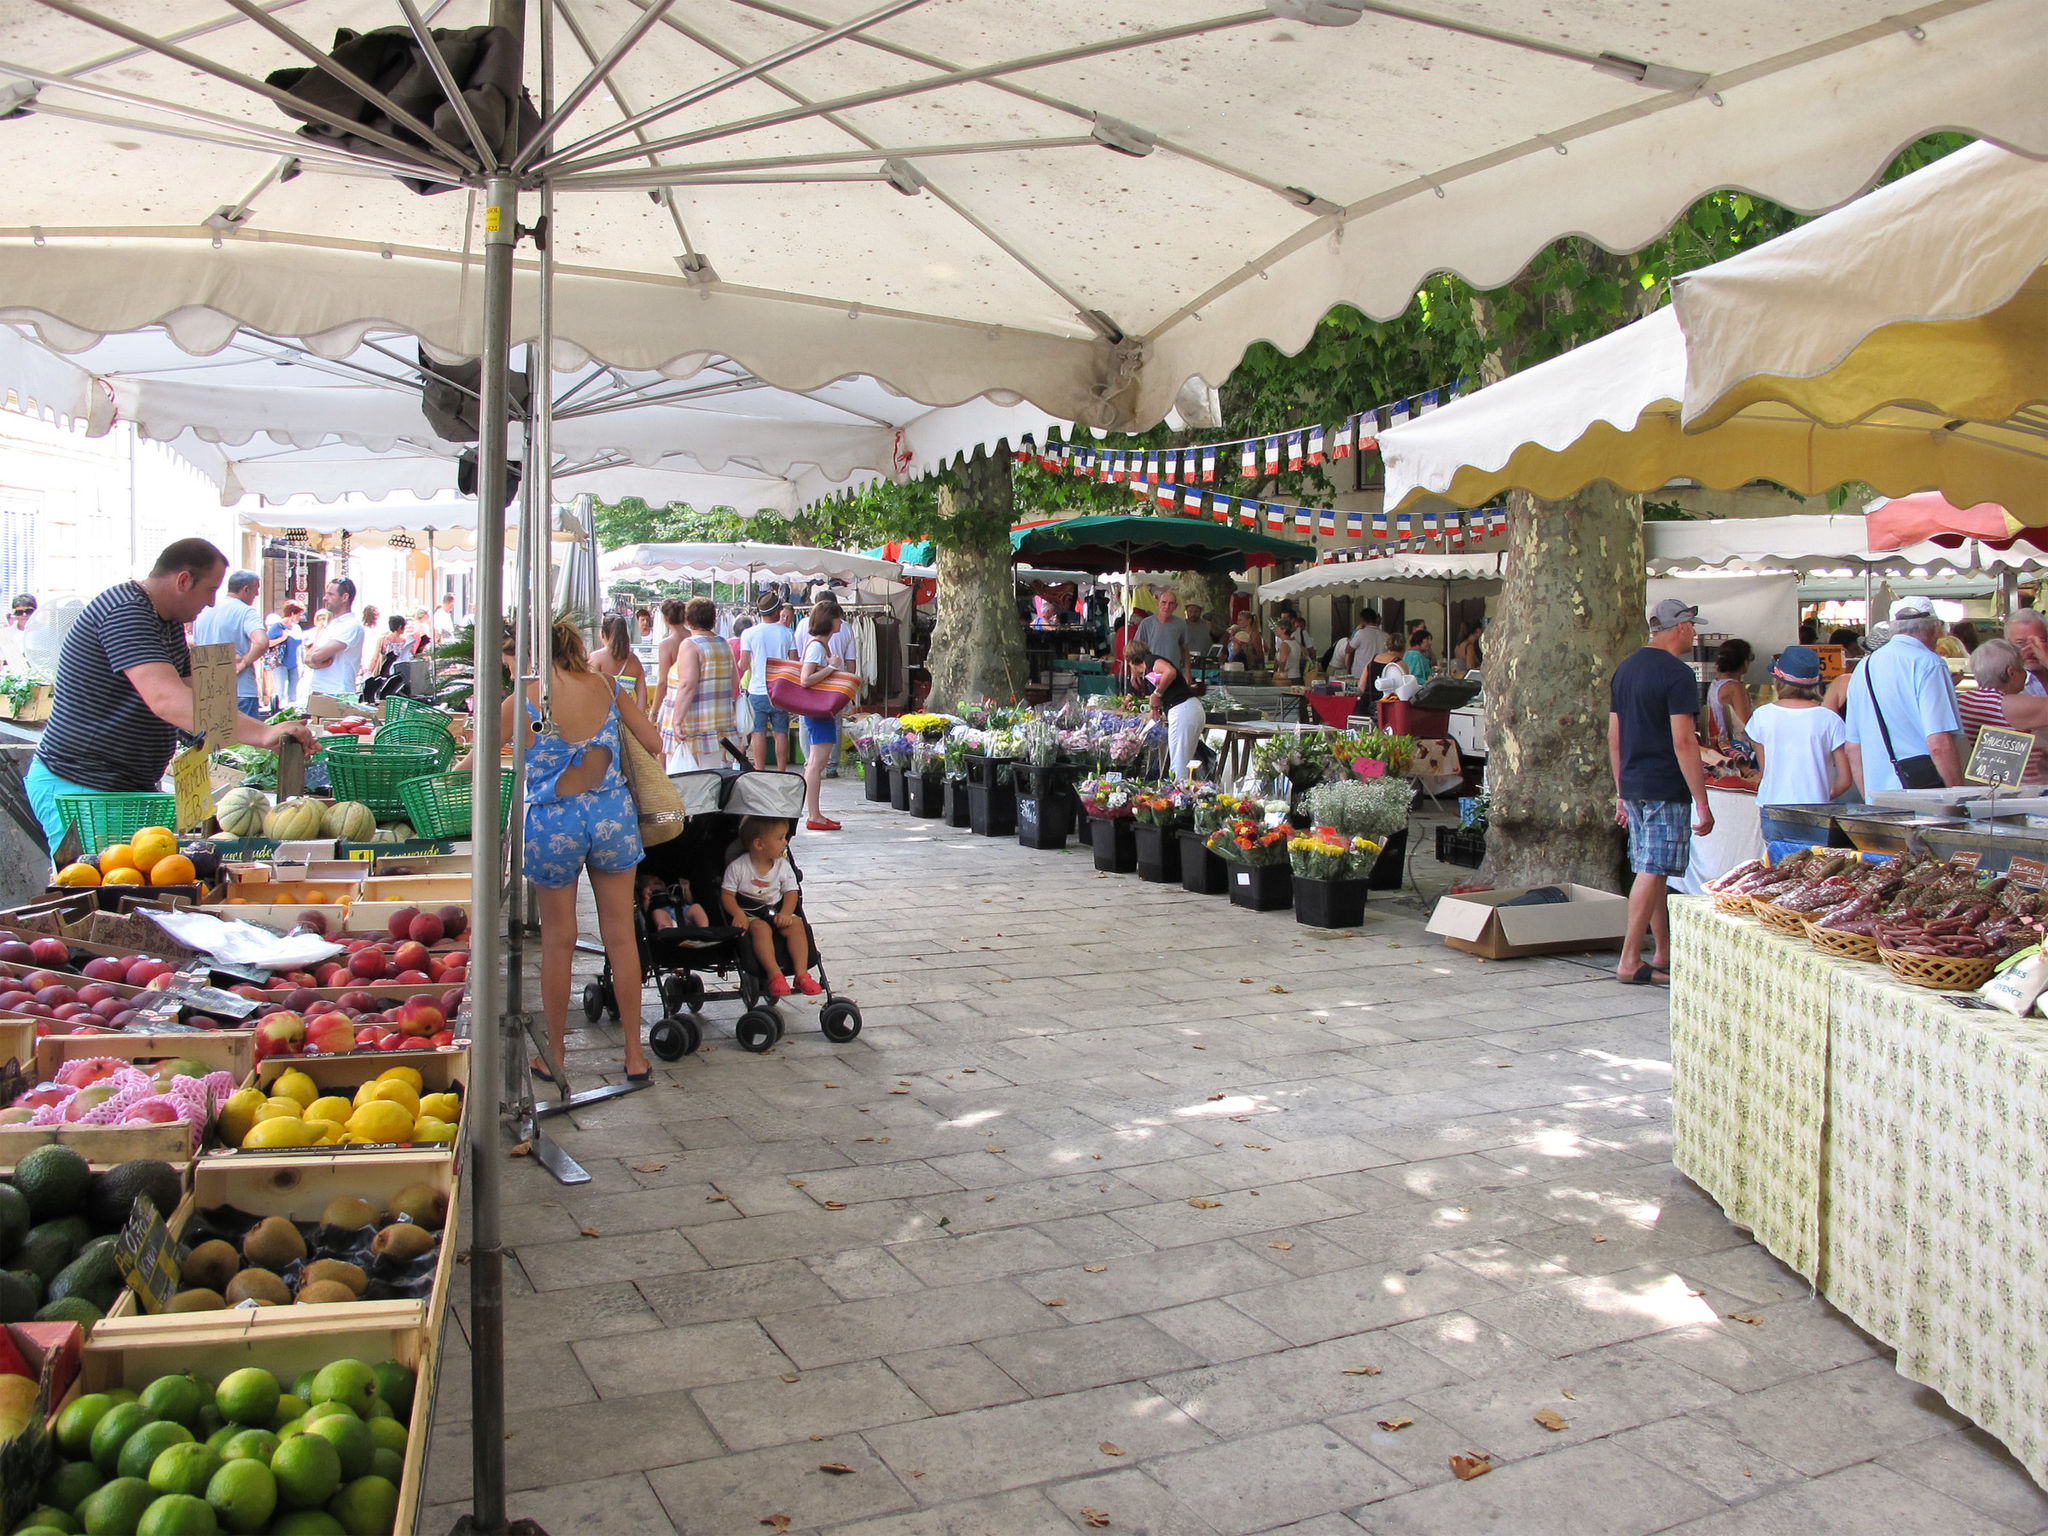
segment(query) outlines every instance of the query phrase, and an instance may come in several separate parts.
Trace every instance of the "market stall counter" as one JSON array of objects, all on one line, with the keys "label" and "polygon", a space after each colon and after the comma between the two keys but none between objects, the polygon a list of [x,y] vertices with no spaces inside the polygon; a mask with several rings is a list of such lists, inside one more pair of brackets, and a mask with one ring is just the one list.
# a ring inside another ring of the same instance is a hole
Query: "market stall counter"
[{"label": "market stall counter", "polygon": [[1907,984],[1876,965],[1822,954],[1804,939],[1716,909],[1708,898],[1671,901],[1674,1163],[1863,1329],[1896,1349],[1899,1372],[1939,1390],[1949,1403],[2001,1440],[2037,1480],[2048,1481],[2048,1390],[2038,1366],[2048,1351],[2048,1271],[2039,1261],[2040,1234],[2048,1230],[2048,1193],[2039,1176],[2048,1111],[2048,1034],[2039,1022],[1990,1009],[1974,996]]},{"label": "market stall counter", "polygon": [[1699,895],[1710,882],[1751,861],[1764,857],[1765,848],[1755,790],[1709,785],[1707,789],[1708,805],[1714,819],[1713,830],[1704,836],[1696,834],[1691,838],[1688,868],[1675,887],[1684,894]]}]

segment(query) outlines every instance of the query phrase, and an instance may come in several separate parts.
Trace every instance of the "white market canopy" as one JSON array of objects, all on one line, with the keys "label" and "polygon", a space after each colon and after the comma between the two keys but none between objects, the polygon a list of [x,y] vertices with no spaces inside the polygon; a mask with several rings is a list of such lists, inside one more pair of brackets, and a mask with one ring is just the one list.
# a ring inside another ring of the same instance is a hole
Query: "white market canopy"
[{"label": "white market canopy", "polygon": [[2002,552],[1970,539],[1953,548],[1929,541],[1889,550],[1871,551],[1865,517],[1859,514],[1646,522],[1644,526],[1647,567],[1654,574],[1699,570],[1778,570],[1807,574],[1833,571],[1854,573],[1955,572],[2018,570],[2042,564],[2042,552],[2017,545]]},{"label": "white market canopy", "polygon": [[1814,222],[1680,281],[1673,306],[1380,435],[1390,508],[1434,494],[1475,506],[1513,487],[1556,499],[1601,479],[1635,492],[1683,478],[1726,490],[1763,478],[1806,496],[1858,479],[1891,496],[1936,488],[1959,506],[1996,501],[2026,524],[2048,520],[2048,164],[1983,144],[1968,147]]},{"label": "white market canopy", "polygon": [[820,548],[752,543],[659,543],[628,546],[606,552],[599,564],[605,582],[725,580],[827,580],[856,581],[876,578],[897,579],[902,567],[895,561]]},{"label": "white market canopy", "polygon": [[1505,567],[1504,553],[1455,553],[1411,552],[1372,559],[1318,565],[1258,587],[1257,598],[1263,602],[1343,591],[1382,582],[1500,582]]},{"label": "white market canopy", "polygon": [[[324,505],[289,504],[243,509],[237,520],[244,529],[267,538],[301,537],[324,545],[345,532],[354,548],[384,548],[400,541],[422,549],[430,542],[437,555],[475,550],[476,516],[474,499],[438,499],[394,498],[377,502]],[[556,543],[578,543],[586,536],[573,511],[557,509]],[[516,510],[507,512],[508,544],[515,542]]]},{"label": "white market canopy", "polygon": [[[1077,0],[897,0],[790,7],[728,0],[567,0],[525,5],[524,81],[554,116],[526,147],[435,98],[407,97],[435,121],[393,118],[337,84],[349,135],[301,136],[262,76],[320,58],[340,29],[404,28],[421,10],[392,0],[151,0],[13,0],[0,15],[8,212],[0,237],[0,318],[27,321],[65,349],[157,325],[192,352],[212,352],[242,326],[342,359],[370,336],[416,335],[445,360],[483,350],[481,181],[502,154],[529,190],[517,220],[531,225],[542,185],[552,194],[554,363],[692,378],[717,358],[792,390],[868,373],[932,405],[1009,389],[1056,415],[1108,429],[1160,421],[1187,379],[1223,380],[1257,338],[1294,351],[1340,300],[1383,318],[1403,312],[1428,274],[1449,269],[1483,288],[1507,283],[1548,240],[1574,232],[1621,251],[1650,242],[1702,193],[1734,185],[1808,211],[1838,204],[1867,185],[1898,146],[1941,127],[2048,154],[2048,35],[2037,0],[1670,0],[1659,6],[1560,7],[1546,0],[1466,0],[1436,13],[1360,0],[1271,0],[1234,7],[1151,0],[1110,8]],[[537,334],[540,285],[530,243],[519,250],[511,336]],[[484,23],[482,0],[425,7],[442,28]],[[509,97],[466,79],[464,90],[502,121]]]}]

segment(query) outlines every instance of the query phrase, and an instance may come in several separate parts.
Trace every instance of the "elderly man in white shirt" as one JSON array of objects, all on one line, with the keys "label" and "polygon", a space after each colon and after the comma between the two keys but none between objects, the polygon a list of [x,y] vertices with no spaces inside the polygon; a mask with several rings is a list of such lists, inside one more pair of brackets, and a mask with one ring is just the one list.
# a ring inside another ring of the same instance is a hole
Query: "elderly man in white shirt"
[{"label": "elderly man in white shirt", "polygon": [[2027,681],[2021,691],[2038,696],[2048,696],[2048,617],[2037,610],[2029,608],[2016,611],[2006,622],[2005,637],[2019,648],[2027,673]]}]

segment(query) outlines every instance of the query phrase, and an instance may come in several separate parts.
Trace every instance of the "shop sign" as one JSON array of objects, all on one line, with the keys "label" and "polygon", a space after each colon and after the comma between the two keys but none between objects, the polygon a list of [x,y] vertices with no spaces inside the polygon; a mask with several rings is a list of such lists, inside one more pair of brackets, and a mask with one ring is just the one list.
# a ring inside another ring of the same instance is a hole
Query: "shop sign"
[{"label": "shop sign", "polygon": [[2036,743],[2032,733],[1987,726],[1981,730],[1964,777],[1971,782],[2015,789],[2021,785],[2027,760]]},{"label": "shop sign", "polygon": [[2048,861],[2017,855],[2010,860],[2007,873],[2013,883],[2039,888],[2048,884]]},{"label": "shop sign", "polygon": [[210,753],[234,746],[236,737],[236,654],[232,643],[190,646],[190,681],[194,700],[192,732],[204,737],[204,747]]}]

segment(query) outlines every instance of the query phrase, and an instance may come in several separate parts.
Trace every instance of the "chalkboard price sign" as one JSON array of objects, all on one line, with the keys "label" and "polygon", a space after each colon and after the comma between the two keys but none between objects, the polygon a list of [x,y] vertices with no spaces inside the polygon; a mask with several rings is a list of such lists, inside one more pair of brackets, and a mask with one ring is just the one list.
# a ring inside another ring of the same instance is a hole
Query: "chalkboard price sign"
[{"label": "chalkboard price sign", "polygon": [[2034,746],[2034,738],[2031,733],[1987,726],[1981,730],[1964,776],[1972,782],[2015,789],[2021,784],[2028,757]]}]

